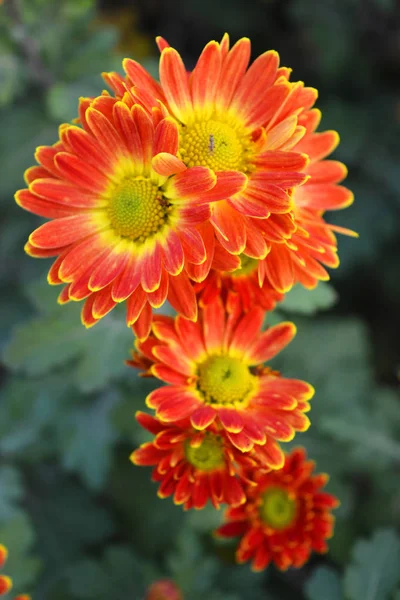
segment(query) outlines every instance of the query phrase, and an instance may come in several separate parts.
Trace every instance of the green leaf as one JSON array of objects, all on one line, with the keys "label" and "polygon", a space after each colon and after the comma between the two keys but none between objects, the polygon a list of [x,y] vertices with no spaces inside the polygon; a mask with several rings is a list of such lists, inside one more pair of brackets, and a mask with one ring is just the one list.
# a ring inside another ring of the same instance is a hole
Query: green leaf
[{"label": "green leaf", "polygon": [[128,598],[141,598],[144,591],[143,576],[143,567],[129,548],[124,546],[118,547],[109,547],[100,561],[85,559],[68,568],[66,574],[69,588],[74,597],[84,600],[94,599],[99,600],[108,600],[112,598],[116,600],[124,600]]},{"label": "green leaf", "polygon": [[35,541],[35,535],[30,520],[22,511],[0,527],[0,543],[4,544],[8,549],[9,555],[6,565],[6,574],[12,578],[14,583],[13,591],[16,593],[26,593],[36,580],[41,568],[41,561],[37,558],[33,557],[31,549]]},{"label": "green leaf", "polygon": [[313,571],[312,575],[306,583],[305,588],[306,595],[308,600],[340,600],[344,599],[340,578],[335,570],[329,567],[319,567]]},{"label": "green leaf", "polygon": [[[42,437],[43,430],[57,422],[61,402],[66,397],[65,377],[55,375],[36,381],[19,378],[10,379],[1,391],[0,414],[0,451],[6,455],[18,456],[23,460],[35,460],[46,452],[49,436]],[[29,452],[24,451],[29,447]],[[40,439],[40,444],[36,443]]]},{"label": "green leaf", "polygon": [[69,565],[74,563],[83,553],[86,547],[101,544],[113,533],[115,525],[113,520],[107,511],[87,490],[70,479],[59,475],[53,469],[47,468],[37,469],[30,474],[29,489],[30,509],[40,543],[41,552],[45,559],[46,568],[49,573],[62,571]]},{"label": "green leaf", "polygon": [[4,465],[0,467],[0,522],[4,522],[10,520],[18,510],[17,504],[20,502],[23,494],[23,488],[20,471],[13,467]]},{"label": "green leaf", "polygon": [[14,55],[5,51],[4,47],[0,46],[0,107],[4,106],[11,102],[19,90],[21,83],[21,77],[20,64],[17,57]]},{"label": "green leaf", "polygon": [[[121,60],[115,56],[113,51],[118,40],[118,31],[111,27],[104,27],[75,47],[65,66],[65,77],[73,82],[90,74],[99,74],[103,71],[113,70],[120,68]],[[99,86],[102,80],[99,77]]]},{"label": "green leaf", "polygon": [[80,473],[87,485],[93,489],[100,489],[104,484],[110,465],[112,447],[117,437],[110,417],[110,413],[118,400],[116,393],[108,392],[99,397],[98,401],[67,411],[62,425],[59,429],[61,437],[60,441],[61,447],[61,460],[65,469]]},{"label": "green leaf", "polygon": [[0,114],[0,127],[1,131],[0,142],[0,168],[1,196],[8,199],[10,213],[16,216],[21,213],[21,209],[14,204],[12,200],[13,195],[18,188],[25,187],[23,176],[24,170],[34,164],[34,153],[37,146],[54,143],[57,133],[57,129],[54,124],[50,122],[45,113],[42,106],[38,103],[30,101],[19,105],[14,105]]},{"label": "green leaf", "polygon": [[46,98],[46,103],[49,115],[55,122],[69,122],[77,116],[78,108],[78,102],[80,97],[93,96],[99,96],[103,87],[100,78],[96,77],[94,81],[89,80],[69,82],[57,82],[48,90]]},{"label": "green leaf", "polygon": [[162,558],[171,546],[171,541],[182,527],[184,520],[184,514],[182,508],[175,505],[170,498],[161,501],[157,494],[157,484],[151,481],[151,469],[142,467],[136,467],[129,461],[129,455],[134,448],[133,443],[119,449],[115,456],[113,467],[110,474],[105,491],[107,497],[124,520],[126,524],[126,532],[134,542],[140,539],[141,556]]},{"label": "green leaf", "polygon": [[337,294],[332,286],[325,282],[319,282],[318,286],[313,290],[308,290],[298,284],[288,293],[286,295],[283,301],[279,305],[279,310],[296,313],[297,314],[312,315],[321,310],[326,310],[334,306],[337,300]]},{"label": "green leaf", "polygon": [[14,330],[10,342],[6,345],[3,355],[6,365],[15,370],[34,376],[46,373],[75,359],[75,367],[72,371],[70,383],[74,383],[81,391],[90,392],[104,388],[109,381],[124,372],[126,368],[124,361],[129,355],[129,350],[133,340],[132,332],[126,326],[120,315],[109,315],[89,331],[80,323],[80,306],[71,304],[60,307],[55,306],[50,314],[39,316],[17,326]]},{"label": "green leaf", "polygon": [[320,427],[341,442],[346,443],[351,447],[352,459],[355,463],[364,463],[370,466],[374,464],[378,465],[382,464],[381,457],[383,457],[383,464],[385,465],[388,459],[394,461],[400,462],[400,443],[390,437],[385,429],[379,429],[373,415],[367,416],[361,413],[355,422],[348,421],[341,417],[335,418],[331,416],[325,417],[321,422]]},{"label": "green leaf", "polygon": [[347,567],[344,580],[345,592],[349,600],[387,600],[400,579],[400,538],[393,529],[383,529],[375,532],[372,539],[357,542],[353,551],[353,563]]}]

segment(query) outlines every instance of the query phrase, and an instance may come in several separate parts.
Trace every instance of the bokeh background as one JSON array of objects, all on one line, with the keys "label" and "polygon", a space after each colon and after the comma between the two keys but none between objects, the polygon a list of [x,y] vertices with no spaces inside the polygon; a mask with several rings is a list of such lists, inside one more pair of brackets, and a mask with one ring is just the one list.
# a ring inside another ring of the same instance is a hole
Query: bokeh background
[{"label": "bokeh background", "polygon": [[[0,402],[0,540],[11,550],[6,572],[14,577],[16,591],[32,592],[34,600],[142,600],[147,584],[161,576],[171,577],[182,587],[186,600],[400,600],[400,401],[399,388],[400,348],[400,166],[400,0],[137,0],[4,0],[0,8],[0,338],[2,356]],[[180,50],[190,68],[207,40],[218,39],[228,30],[234,41],[245,34],[253,40],[254,56],[271,47],[279,51],[283,64],[294,67],[293,77],[319,89],[318,107],[323,111],[322,129],[338,129],[342,142],[334,156],[349,166],[348,186],[355,190],[355,205],[331,217],[333,222],[358,230],[361,239],[339,239],[341,265],[330,281],[311,292],[294,289],[269,321],[291,318],[298,324],[298,337],[274,364],[288,374],[309,380],[316,388],[310,431],[297,437],[317,462],[318,470],[331,473],[329,490],[340,497],[335,536],[325,557],[314,557],[301,571],[252,573],[248,567],[234,566],[232,545],[220,545],[208,535],[222,516],[212,509],[186,515],[169,500],[159,501],[148,469],[134,468],[127,459],[131,450],[145,439],[132,417],[153,385],[124,365],[134,338],[117,311],[88,332],[79,323],[80,305],[58,307],[55,300],[59,290],[47,286],[44,275],[51,262],[29,259],[22,250],[27,236],[42,220],[19,209],[12,200],[15,190],[23,186],[23,170],[32,164],[35,147],[56,141],[58,125],[75,117],[78,97],[99,94],[103,88],[100,71],[119,70],[123,55],[139,59],[152,73],[157,74],[157,53],[152,39],[159,33]]]}]

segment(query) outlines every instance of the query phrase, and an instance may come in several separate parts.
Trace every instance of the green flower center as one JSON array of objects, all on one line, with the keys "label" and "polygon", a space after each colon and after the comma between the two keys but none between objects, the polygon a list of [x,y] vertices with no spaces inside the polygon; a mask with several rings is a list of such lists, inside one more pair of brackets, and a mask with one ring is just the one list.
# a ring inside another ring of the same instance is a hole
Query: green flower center
[{"label": "green flower center", "polygon": [[199,447],[191,447],[189,441],[185,443],[185,454],[188,462],[201,471],[211,471],[222,466],[224,463],[224,455],[222,446],[219,437],[208,433]]},{"label": "green flower center", "polygon": [[263,522],[272,528],[277,530],[281,530],[291,525],[294,520],[296,513],[296,500],[290,496],[286,489],[278,487],[269,487],[262,497],[262,503],[260,509],[260,515]]},{"label": "green flower center", "polygon": [[248,170],[248,159],[247,155],[249,150],[250,140],[239,130],[229,124],[213,119],[196,122],[188,126],[183,126],[181,130],[180,151],[182,159],[188,167],[199,166],[205,166],[215,171],[232,170],[236,170],[244,172]]},{"label": "green flower center", "polygon": [[244,403],[248,398],[255,386],[256,381],[256,377],[252,375],[247,365],[237,358],[225,355],[216,355],[208,357],[205,362],[200,365],[198,373],[198,388],[202,394],[206,403],[211,404],[226,404]]},{"label": "green flower center", "polygon": [[158,186],[153,184],[151,180],[140,177],[123,179],[123,181],[112,192],[109,207],[109,216],[112,226],[117,234],[131,239],[138,242],[143,242],[149,237],[155,234],[163,227],[167,220],[168,212]]},{"label": "green flower center", "polygon": [[258,265],[258,260],[250,257],[244,254],[240,255],[241,266],[234,271],[224,273],[228,276],[235,277],[239,277],[248,275],[252,273],[257,269]]}]

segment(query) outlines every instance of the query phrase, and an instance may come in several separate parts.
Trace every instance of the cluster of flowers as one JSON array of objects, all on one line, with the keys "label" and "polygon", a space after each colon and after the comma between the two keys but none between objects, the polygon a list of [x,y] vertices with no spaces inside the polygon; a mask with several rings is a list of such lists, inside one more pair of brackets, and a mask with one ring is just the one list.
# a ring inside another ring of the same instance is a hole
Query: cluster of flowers
[{"label": "cluster of flowers", "polygon": [[[11,578],[5,575],[0,575],[0,596],[3,596],[7,594],[12,590],[13,584]],[[8,551],[6,547],[2,544],[0,544],[0,569],[2,569],[6,562],[8,557]],[[31,596],[25,594],[14,596],[14,600],[31,600]]]},{"label": "cluster of flowers", "polygon": [[[134,60],[124,60],[125,77],[113,72],[103,76],[111,91],[94,98],[81,98],[77,123],[60,126],[60,139],[51,147],[38,147],[36,157],[39,164],[26,171],[27,188],[17,192],[16,201],[23,208],[50,220],[32,233],[25,249],[32,257],[56,257],[47,277],[50,284],[64,284],[58,302],[83,301],[82,322],[90,328],[118,304],[126,301],[126,320],[138,338],[131,365],[168,384],[152,392],[145,401],[156,414],[137,413],[138,422],[155,437],[132,454],[134,464],[154,466],[153,479],[159,482],[159,496],[171,496],[186,509],[204,507],[209,498],[216,508],[228,504],[227,522],[217,531],[220,536],[239,536],[238,561],[252,560],[253,569],[261,570],[272,561],[281,569],[304,564],[312,550],[323,552],[333,527],[331,509],[337,505],[335,498],[322,491],[327,476],[312,474],[314,467],[300,448],[285,456],[280,445],[310,426],[306,414],[314,389],[304,381],[286,378],[264,364],[282,350],[296,334],[293,323],[282,323],[261,332],[264,318],[296,283],[310,289],[330,277],[325,267],[338,267],[336,233],[355,234],[325,221],[325,211],[345,208],[354,200],[351,192],[340,184],[346,175],[346,167],[336,160],[325,160],[339,142],[335,131],[316,132],[322,114],[314,107],[318,92],[290,79],[291,69],[280,67],[278,54],[272,50],[261,55],[250,65],[250,41],[244,37],[231,48],[227,34],[221,41],[207,44],[191,73],[187,70],[178,52],[160,37],[160,83]],[[177,312],[176,318],[154,314],[167,300]]]}]

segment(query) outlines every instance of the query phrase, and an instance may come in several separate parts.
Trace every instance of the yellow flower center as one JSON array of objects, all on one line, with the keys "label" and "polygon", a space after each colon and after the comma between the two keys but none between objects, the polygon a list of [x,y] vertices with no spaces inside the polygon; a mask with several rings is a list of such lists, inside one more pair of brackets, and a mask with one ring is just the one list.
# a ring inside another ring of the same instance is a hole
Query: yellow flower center
[{"label": "yellow flower center", "polygon": [[264,523],[276,530],[280,530],[284,529],[293,523],[296,513],[296,499],[289,494],[287,490],[279,487],[269,487],[262,497],[262,503],[260,507],[260,516]]},{"label": "yellow flower center", "polygon": [[211,471],[223,465],[224,463],[224,455],[222,446],[219,437],[211,434],[208,434],[204,439],[199,447],[192,447],[188,441],[185,445],[185,454],[188,462],[201,471]]},{"label": "yellow flower center", "polygon": [[226,272],[225,275],[233,277],[237,277],[244,276],[248,275],[252,273],[257,269],[258,265],[258,260],[247,256],[243,254],[240,255],[241,266],[234,271],[230,272]]},{"label": "yellow flower center", "polygon": [[244,404],[248,399],[256,384],[256,377],[252,375],[249,369],[240,359],[225,355],[215,355],[210,357],[199,366],[197,386],[203,396],[204,400],[207,404]]},{"label": "yellow flower center", "polygon": [[250,169],[249,155],[251,140],[244,132],[231,125],[217,120],[212,120],[195,122],[187,126],[181,126],[180,153],[182,159],[188,167],[199,166],[204,166],[216,171],[234,170],[246,172]]},{"label": "yellow flower center", "polygon": [[143,242],[149,237],[155,234],[163,227],[166,222],[168,214],[167,206],[157,185],[153,184],[151,180],[140,177],[131,177],[123,180],[110,194],[111,199],[108,208],[108,212],[111,224],[117,234],[124,237],[127,237],[137,242]]}]

